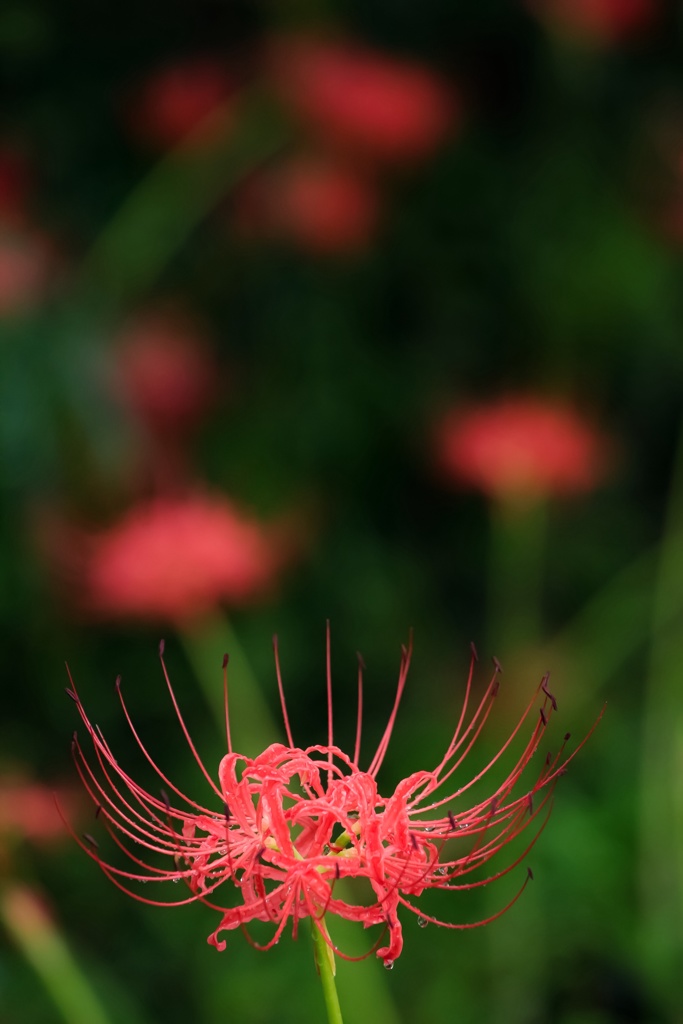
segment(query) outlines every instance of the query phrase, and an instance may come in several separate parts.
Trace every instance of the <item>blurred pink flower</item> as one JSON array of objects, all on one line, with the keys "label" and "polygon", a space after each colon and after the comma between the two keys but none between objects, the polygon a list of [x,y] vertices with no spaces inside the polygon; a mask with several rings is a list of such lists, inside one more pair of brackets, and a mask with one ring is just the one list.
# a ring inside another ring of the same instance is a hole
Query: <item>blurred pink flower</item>
[{"label": "blurred pink flower", "polygon": [[28,162],[21,151],[9,145],[0,145],[0,224],[6,227],[10,225],[19,226],[25,223],[26,217],[27,201],[30,190],[32,175]]},{"label": "blurred pink flower", "polygon": [[281,98],[322,140],[336,148],[383,160],[401,162],[427,158],[458,123],[460,103],[454,93],[437,74],[427,67],[378,52],[352,42],[336,42],[300,35],[278,39],[272,46],[270,67],[275,85]]},{"label": "blurred pink flower", "polygon": [[265,596],[274,588],[281,571],[293,552],[283,524],[265,524],[241,511],[226,497],[200,494],[160,498],[135,505],[121,520],[97,532],[73,532],[57,556],[75,580],[75,588],[80,597],[78,604],[88,616],[187,623],[224,601],[237,606]]},{"label": "blurred pink flower", "polygon": [[140,314],[128,324],[115,340],[114,390],[139,421],[152,433],[165,438],[169,435],[183,435],[203,418],[216,394],[217,386],[217,370],[206,334],[202,327],[189,316],[176,309],[159,309]]},{"label": "blurred pink flower", "polygon": [[309,155],[298,155],[271,167],[253,177],[244,187],[238,197],[237,226],[249,236],[263,236],[287,239],[307,250],[318,253],[350,252],[366,247],[371,240],[377,225],[379,209],[379,194],[374,180],[347,164],[325,157]]},{"label": "blurred pink flower", "polygon": [[605,438],[573,409],[558,403],[529,396],[508,396],[484,404],[448,411],[438,425],[435,434],[436,460],[443,475],[462,485],[479,490],[490,497],[501,499],[526,500],[555,495],[568,495],[589,491],[601,481],[606,473],[607,445]]},{"label": "blurred pink flower", "polygon": [[[403,950],[400,908],[414,914],[419,925],[430,923],[453,929],[471,928],[494,920],[515,903],[531,876],[530,870],[508,903],[485,920],[472,923],[442,921],[415,901],[428,890],[454,894],[484,886],[505,876],[522,861],[547,822],[555,784],[574,755],[566,753],[568,733],[556,754],[541,755],[528,781],[526,772],[540,747],[557,704],[545,676],[501,749],[486,765],[477,764],[469,778],[461,772],[489,716],[498,690],[498,667],[474,711],[470,709],[475,650],[463,702],[451,740],[433,768],[408,774],[388,797],[380,794],[376,780],[388,747],[409,668],[412,648],[403,648],[395,700],[382,738],[366,769],[359,767],[362,715],[362,662],[358,672],[358,721],[352,757],[334,743],[328,629],[327,658],[328,742],[303,749],[295,746],[286,707],[276,643],[276,666],[287,744],[275,743],[254,758],[232,751],[225,656],[226,750],[215,778],[204,765],[186,727],[162,659],[164,675],[183,734],[212,794],[207,807],[184,795],[155,762],[135,729],[117,679],[117,692],[133,735],[163,787],[156,796],[134,781],[88,716],[74,686],[66,692],[75,701],[92,749],[89,757],[75,733],[72,747],[76,766],[102,823],[117,847],[131,860],[126,868],[110,863],[91,834],[76,840],[119,889],[154,907],[202,902],[221,914],[220,924],[207,941],[221,951],[227,946],[219,933],[240,927],[254,947],[265,950],[275,946],[290,919],[295,938],[300,920],[311,917],[335,953],[325,920],[327,913],[382,929],[372,948],[389,968]],[[135,890],[136,883],[183,882],[189,892],[177,900],[162,900]],[[349,878],[366,880],[368,890],[360,902],[349,902],[354,893],[335,894],[336,882]],[[488,868],[489,863],[530,827],[532,834],[524,849],[508,853],[502,867]],[[272,938],[259,946],[245,928],[252,920],[272,924]],[[528,734],[507,772],[498,765],[528,721]],[[469,794],[496,769],[497,775],[484,799]],[[472,881],[469,876],[483,868],[489,872]]]},{"label": "blurred pink flower", "polygon": [[635,37],[653,24],[661,10],[659,0],[528,0],[530,8],[554,31],[590,44],[611,44]]},{"label": "blurred pink flower", "polygon": [[214,110],[234,96],[236,88],[234,78],[227,66],[219,59],[208,57],[197,57],[158,70],[149,76],[140,88],[129,106],[128,119],[133,130],[140,139],[163,150],[178,145],[199,126]]},{"label": "blurred pink flower", "polygon": [[19,774],[0,774],[0,847],[5,839],[24,839],[38,843],[42,843],[63,840],[66,835],[63,822],[58,813],[55,802],[56,796],[61,807],[72,817],[79,814],[82,804],[81,794],[77,793],[72,786],[63,785],[50,787]]},{"label": "blurred pink flower", "polygon": [[9,230],[0,226],[0,316],[18,314],[25,312],[42,301],[56,270],[55,252],[52,245],[45,236],[31,229]]}]

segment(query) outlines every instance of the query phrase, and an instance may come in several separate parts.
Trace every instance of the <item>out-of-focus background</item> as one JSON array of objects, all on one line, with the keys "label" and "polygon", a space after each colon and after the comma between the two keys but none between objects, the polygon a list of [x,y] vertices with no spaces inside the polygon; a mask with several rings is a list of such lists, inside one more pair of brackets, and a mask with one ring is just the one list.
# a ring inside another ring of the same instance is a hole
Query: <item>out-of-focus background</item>
[{"label": "out-of-focus background", "polygon": [[[0,10],[0,623],[3,674],[0,748],[0,1016],[4,1024],[319,1021],[323,1010],[307,934],[260,954],[236,931],[221,955],[205,943],[217,914],[202,906],[158,910],[127,899],[77,847],[55,813],[53,791],[76,831],[106,842],[69,757],[77,710],[64,694],[67,661],[86,707],[123,765],[140,765],[113,686],[118,673],[138,728],[167,776],[202,802],[209,798],[173,715],[156,651],[164,637],[168,669],[198,749],[213,771],[225,749],[220,720],[222,652],[230,651],[233,739],[248,755],[279,734],[271,638],[277,632],[293,731],[301,744],[325,740],[325,621],[331,620],[336,732],[340,745],[354,744],[357,649],[367,663],[364,757],[369,759],[391,708],[402,644],[413,627],[416,655],[379,788],[388,793],[405,772],[437,765],[458,717],[473,639],[481,656],[474,690],[483,693],[494,654],[505,671],[482,757],[493,756],[546,668],[560,704],[552,744],[580,742],[607,700],[607,715],[556,789],[553,817],[528,859],[536,878],[509,913],[486,929],[450,931],[405,920],[405,951],[390,974],[374,959],[339,966],[340,995],[349,1020],[593,1024],[679,1021],[683,946],[683,456],[679,447],[683,402],[683,18],[680,5],[659,0],[301,1],[194,0],[190,3],[6,0]],[[525,873],[521,867],[493,885],[431,904],[445,921],[472,922],[491,915],[512,897]],[[330,923],[336,941],[361,952],[366,935]]]}]

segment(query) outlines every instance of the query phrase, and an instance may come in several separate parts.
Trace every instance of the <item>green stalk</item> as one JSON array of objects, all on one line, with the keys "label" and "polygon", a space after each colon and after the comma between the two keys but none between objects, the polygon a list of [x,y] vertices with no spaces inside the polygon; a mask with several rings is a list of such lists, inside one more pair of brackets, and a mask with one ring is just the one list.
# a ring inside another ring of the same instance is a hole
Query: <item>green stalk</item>
[{"label": "green stalk", "polygon": [[[520,658],[525,662],[536,655],[542,639],[543,584],[548,522],[548,503],[540,497],[528,502],[506,501],[492,502],[490,512],[490,538],[487,612],[489,653],[499,655],[505,668],[510,667],[508,678],[514,687],[515,678],[524,678]],[[538,905],[530,891],[518,913],[524,913],[525,943],[519,943],[519,919],[505,916],[485,929],[490,970],[490,984],[487,995],[487,1007],[492,1020],[508,1020],[510,1024],[520,1024],[538,1010],[538,992],[542,990],[541,977],[546,965],[543,955],[543,925]],[[486,917],[499,909],[499,899],[491,887],[482,894]]]},{"label": "green stalk", "polygon": [[489,641],[492,653],[499,654],[501,658],[538,646],[541,635],[542,585],[547,529],[547,504],[540,499],[531,503],[495,502],[491,503],[488,602]]},{"label": "green stalk", "polygon": [[9,934],[42,981],[63,1019],[69,1024],[111,1024],[110,1019],[63,938],[55,922],[42,904],[37,894],[25,885],[13,883],[0,891],[0,915]]},{"label": "green stalk", "polygon": [[174,254],[219,200],[249,172],[280,151],[287,142],[287,127],[260,96],[249,96],[235,112],[232,101],[218,107],[176,148],[163,157],[127,197],[97,238],[81,266],[80,290],[88,295],[124,303],[154,284]]},{"label": "green stalk", "polygon": [[312,920],[311,925],[316,967],[321,980],[325,1004],[327,1012],[328,1024],[343,1024],[342,1016],[335,981],[335,971],[334,954],[324,937],[328,933],[324,919],[320,921]]},{"label": "green stalk", "polygon": [[678,996],[670,981],[683,971],[683,888],[679,868],[683,854],[683,790],[681,784],[681,767],[683,763],[683,714],[680,695],[683,684],[683,639],[678,621],[670,616],[672,608],[680,609],[682,601],[683,555],[679,540],[683,526],[683,428],[671,482],[664,532],[659,551],[651,626],[652,632],[650,662],[644,708],[641,755],[640,864],[644,950],[648,968],[662,992],[678,1009]]}]

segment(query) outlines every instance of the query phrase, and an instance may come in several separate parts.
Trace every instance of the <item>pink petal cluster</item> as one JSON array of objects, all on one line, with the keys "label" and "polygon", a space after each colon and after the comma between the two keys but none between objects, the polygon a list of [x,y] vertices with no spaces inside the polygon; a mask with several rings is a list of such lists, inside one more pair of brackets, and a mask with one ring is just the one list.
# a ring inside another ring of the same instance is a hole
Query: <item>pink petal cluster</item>
[{"label": "pink petal cluster", "polygon": [[[20,774],[2,774],[0,778],[0,838],[20,838],[39,843],[64,839],[64,829],[55,805],[55,787],[49,787]],[[72,786],[59,786],[57,791],[60,806],[66,809],[71,817],[80,814],[82,799]]]},{"label": "pink petal cluster", "polygon": [[[206,807],[185,796],[157,765],[135,729],[117,679],[117,692],[134,737],[163,787],[156,796],[136,783],[90,721],[74,686],[66,692],[76,702],[92,751],[88,754],[75,733],[72,747],[78,771],[112,840],[133,862],[122,868],[105,860],[94,837],[87,835],[77,841],[119,888],[150,905],[179,905],[199,901],[221,913],[220,922],[208,941],[221,951],[226,947],[220,933],[240,928],[256,948],[271,949],[291,921],[294,937],[301,919],[312,918],[335,953],[324,919],[329,914],[381,929],[367,955],[375,951],[389,968],[403,949],[401,910],[412,912],[423,926],[427,922],[458,929],[485,924],[504,913],[520,895],[531,873],[504,907],[485,921],[447,923],[422,910],[417,900],[428,890],[457,894],[501,878],[521,862],[547,821],[553,787],[574,755],[565,754],[568,733],[555,756],[548,753],[528,782],[526,770],[539,748],[556,705],[545,676],[509,737],[488,764],[467,778],[462,769],[490,714],[498,688],[499,664],[483,696],[471,710],[474,650],[464,700],[452,738],[432,768],[408,775],[386,796],[376,783],[393,729],[409,669],[412,647],[403,648],[395,700],[383,736],[366,769],[360,767],[363,665],[358,670],[358,724],[352,757],[334,743],[329,633],[327,637],[328,742],[303,749],[294,744],[286,707],[277,649],[276,666],[287,743],[275,743],[253,759],[232,750],[228,710],[227,655],[224,662],[227,750],[215,779],[202,762],[184,722],[161,655],[165,679],[183,734],[209,786],[212,801]],[[471,799],[471,792],[499,763],[526,725],[528,733],[511,768],[495,781],[485,799]],[[188,895],[169,903],[138,893],[133,885],[182,880]],[[481,875],[481,870],[527,828],[532,833],[523,850],[512,852],[508,863]],[[336,891],[338,881],[363,880],[370,895],[356,901]],[[271,940],[259,945],[246,930],[252,920],[271,924]]]},{"label": "pink petal cluster", "polygon": [[280,96],[290,109],[329,146],[366,157],[392,162],[412,161],[428,157],[454,127],[459,117],[459,102],[451,89],[430,69],[419,64],[393,57],[352,42],[326,40],[301,34],[282,38],[272,46],[270,67],[273,80]]},{"label": "pink petal cluster", "polygon": [[479,405],[448,411],[437,427],[435,435],[436,460],[443,475],[462,485],[476,489],[493,498],[521,501],[543,497],[584,493],[596,487],[606,473],[607,444],[601,434],[577,412],[566,405],[533,397],[513,395]]},{"label": "pink petal cluster", "polygon": [[172,147],[181,143],[203,123],[220,105],[230,101],[236,90],[233,76],[223,61],[207,56],[176,63],[159,69],[144,82],[131,105],[129,119],[134,132],[144,141],[162,149]]},{"label": "pink petal cluster", "polygon": [[187,314],[177,309],[159,308],[141,313],[128,323],[116,339],[113,388],[120,399],[151,432],[166,438],[170,435],[183,434],[201,421],[216,394],[217,371],[205,330]]},{"label": "pink petal cluster", "polygon": [[373,178],[352,165],[328,156],[301,154],[284,160],[253,177],[240,192],[237,203],[237,225],[247,236],[268,237],[290,241],[305,250],[323,254],[355,251],[366,247],[373,237],[379,217],[380,198],[377,185]]},{"label": "pink petal cluster", "polygon": [[529,5],[553,31],[589,44],[605,45],[612,44],[636,37],[651,26],[661,11],[659,0],[529,0]]},{"label": "pink petal cluster", "polygon": [[107,528],[84,538],[81,545],[84,554],[80,589],[89,614],[106,618],[117,617],[155,621],[186,622],[204,614],[223,600],[238,605],[262,596],[272,589],[288,554],[281,531],[247,515],[225,497],[200,494],[178,497],[162,497],[136,505],[119,521]]}]

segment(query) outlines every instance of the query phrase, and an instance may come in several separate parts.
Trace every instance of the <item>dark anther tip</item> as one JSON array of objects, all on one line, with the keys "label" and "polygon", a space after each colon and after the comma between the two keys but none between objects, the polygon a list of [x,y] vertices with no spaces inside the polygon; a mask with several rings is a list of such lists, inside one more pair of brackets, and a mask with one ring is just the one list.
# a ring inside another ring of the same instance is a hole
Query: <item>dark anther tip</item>
[{"label": "dark anther tip", "polygon": [[451,830],[456,831],[457,829],[457,825],[454,814],[450,810],[446,813],[448,813],[448,817]]},{"label": "dark anther tip", "polygon": [[533,881],[534,880],[534,876],[533,872],[531,868],[527,866],[527,877],[528,879]]},{"label": "dark anther tip", "polygon": [[99,845],[95,839],[88,833],[83,833],[83,839],[95,849],[99,849]]},{"label": "dark anther tip", "polygon": [[493,656],[492,659],[495,671],[498,673],[502,673],[503,669],[500,662],[496,656]]},{"label": "dark anther tip", "polygon": [[363,670],[367,669],[366,668],[366,664],[362,655],[359,651],[356,651],[356,655],[359,667]]},{"label": "dark anther tip", "polygon": [[492,685],[490,691],[491,697],[496,697],[500,689],[500,683],[497,678]]},{"label": "dark anther tip", "polygon": [[337,860],[335,863],[335,878],[338,879],[340,878],[340,868],[339,863]]},{"label": "dark anther tip", "polygon": [[171,811],[171,803],[168,794],[164,788],[160,788],[160,795],[163,802],[167,811]]},{"label": "dark anther tip", "polygon": [[224,653],[222,661],[222,667],[223,669],[227,668],[229,661],[229,655],[228,653]]},{"label": "dark anther tip", "polygon": [[544,726],[546,726],[548,721],[547,716],[543,708],[539,708],[539,711],[540,717]]},{"label": "dark anther tip", "polygon": [[116,679],[115,680],[115,688],[117,692],[121,690],[122,679],[121,675],[117,675]]},{"label": "dark anther tip", "polygon": [[102,810],[102,805],[98,804],[95,811],[95,819],[99,818],[99,816]]},{"label": "dark anther tip", "polygon": [[230,822],[231,814],[229,806],[227,802],[224,802],[224,813],[226,821],[226,822]]},{"label": "dark anther tip", "polygon": [[564,735],[564,741],[567,742],[570,738],[572,733],[568,732]]},{"label": "dark anther tip", "polygon": [[70,688],[66,687],[65,692],[69,698],[77,704],[81,703],[80,702],[78,696],[75,691]]},{"label": "dark anther tip", "polygon": [[472,656],[476,662],[480,661],[477,649],[473,641],[470,641],[470,649]]},{"label": "dark anther tip", "polygon": [[162,657],[164,656],[165,646],[165,640],[161,639],[159,643],[159,656]]}]

